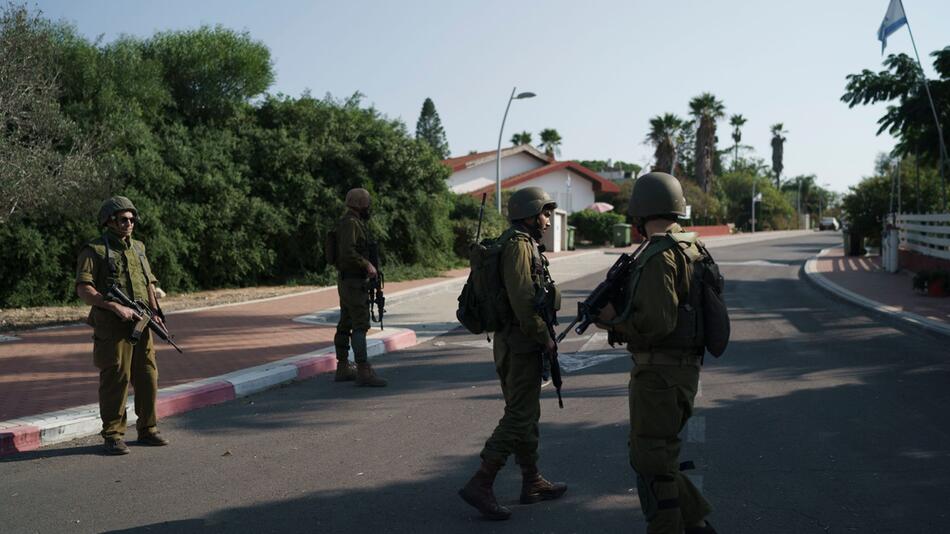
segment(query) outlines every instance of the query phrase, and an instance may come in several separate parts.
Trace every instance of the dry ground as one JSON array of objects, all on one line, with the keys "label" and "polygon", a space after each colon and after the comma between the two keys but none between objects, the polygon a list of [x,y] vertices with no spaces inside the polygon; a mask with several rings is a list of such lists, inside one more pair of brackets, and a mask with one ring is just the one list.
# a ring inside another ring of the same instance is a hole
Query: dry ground
[{"label": "dry ground", "polygon": [[[260,287],[215,290],[169,295],[160,300],[164,312],[238,302],[296,293],[318,288],[320,286],[266,286]],[[59,306],[9,309],[0,309],[0,332],[6,333],[44,327],[80,322],[84,321],[89,310],[88,306],[76,304],[71,306]]]}]

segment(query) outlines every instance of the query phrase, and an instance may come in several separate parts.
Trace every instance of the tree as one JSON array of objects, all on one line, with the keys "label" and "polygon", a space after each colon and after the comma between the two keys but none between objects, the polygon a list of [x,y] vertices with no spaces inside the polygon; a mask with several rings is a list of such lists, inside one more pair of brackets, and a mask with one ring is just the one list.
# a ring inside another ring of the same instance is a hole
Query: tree
[{"label": "tree", "polygon": [[540,146],[549,157],[560,156],[561,152],[560,147],[562,139],[556,129],[550,128],[545,128],[540,133],[541,142]]},{"label": "tree", "polygon": [[667,113],[650,118],[650,130],[647,137],[647,141],[654,145],[655,149],[654,155],[655,163],[652,170],[674,174],[673,166],[677,147],[677,140],[686,123],[683,119],[671,113]]},{"label": "tree", "polygon": [[695,159],[695,180],[705,193],[709,191],[709,185],[713,178],[713,161],[716,151],[716,121],[724,116],[725,105],[710,93],[704,93],[692,99],[689,104],[691,113],[699,122],[696,134],[694,161]]},{"label": "tree", "polygon": [[781,175],[783,168],[783,163],[784,143],[787,139],[781,134],[788,133],[783,128],[783,123],[775,123],[770,129],[772,136],[771,142],[772,152],[772,170],[774,174],[776,187],[780,187],[781,183]]},{"label": "tree", "polygon": [[99,193],[103,181],[99,166],[94,157],[94,138],[83,133],[76,124],[64,115],[59,102],[60,92],[58,84],[57,43],[70,29],[52,24],[20,6],[6,6],[0,14],[0,225],[18,213],[45,208],[67,209],[76,205],[75,198]]},{"label": "tree", "polygon": [[736,171],[738,160],[738,152],[742,137],[741,130],[742,126],[748,121],[740,114],[735,114],[730,117],[730,124],[733,128],[732,134],[732,138],[734,141],[734,148],[733,171]]},{"label": "tree", "polygon": [[[903,156],[909,156],[927,165],[934,165],[941,161],[941,150],[946,158],[947,144],[941,145],[941,138],[924,85],[925,77],[916,61],[905,54],[891,54],[884,60],[885,70],[876,73],[866,69],[860,73],[847,76],[846,93],[840,98],[852,108],[861,105],[897,101],[887,107],[887,112],[878,119],[878,135],[886,131],[898,139],[893,154]],[[950,122],[950,47],[930,53],[935,58],[933,65],[939,75],[939,79],[927,81],[936,110],[937,120],[944,128]],[[946,181],[941,186],[944,210],[946,208]],[[945,168],[941,170],[945,180],[950,172]],[[950,160],[943,163],[950,165]]]},{"label": "tree", "polygon": [[416,139],[424,142],[433,149],[439,159],[446,159],[450,153],[449,147],[446,136],[439,115],[431,98],[426,98],[423,104],[416,126]]},{"label": "tree", "polygon": [[523,145],[530,145],[532,141],[532,134],[526,131],[521,131],[523,132],[513,134],[513,135],[510,141],[514,146]]}]

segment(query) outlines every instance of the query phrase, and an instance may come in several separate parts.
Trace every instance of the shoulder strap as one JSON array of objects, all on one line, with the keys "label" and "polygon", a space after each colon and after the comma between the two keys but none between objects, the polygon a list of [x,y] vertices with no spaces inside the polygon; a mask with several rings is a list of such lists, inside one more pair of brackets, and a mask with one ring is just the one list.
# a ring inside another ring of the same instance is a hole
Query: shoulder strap
[{"label": "shoulder strap", "polygon": [[605,322],[608,325],[612,325],[619,324],[628,320],[630,315],[633,311],[633,298],[636,292],[641,274],[644,267],[648,261],[658,254],[672,248],[679,248],[676,241],[667,234],[663,239],[654,243],[650,243],[637,258],[632,272],[631,277],[629,293],[625,307],[622,311],[615,319]]},{"label": "shoulder strap", "polygon": [[109,237],[108,233],[103,233],[102,238],[104,242],[105,246],[105,251],[106,261],[108,265],[110,273],[110,279],[113,284],[117,283],[116,282],[117,274],[117,268],[114,259],[111,254],[111,250],[109,242]]}]

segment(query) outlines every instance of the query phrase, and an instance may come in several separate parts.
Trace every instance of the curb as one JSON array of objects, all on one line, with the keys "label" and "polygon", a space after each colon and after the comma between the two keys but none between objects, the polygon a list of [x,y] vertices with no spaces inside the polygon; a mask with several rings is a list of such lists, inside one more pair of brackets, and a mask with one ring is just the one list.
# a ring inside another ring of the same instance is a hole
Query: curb
[{"label": "curb", "polygon": [[[336,358],[334,348],[330,346],[311,352],[217,376],[161,389],[156,404],[157,417],[162,418],[225,402],[264,391],[294,381],[304,380],[317,375],[336,371]],[[102,427],[97,404],[89,404],[65,410],[0,422],[0,457],[32,450],[49,445],[98,434]],[[411,347],[417,344],[415,332],[409,329],[393,329],[384,333],[377,333],[367,338],[367,351],[370,358]],[[128,424],[135,423],[134,395],[127,400]]]},{"label": "curb", "polygon": [[950,337],[950,325],[910,312],[905,311],[893,306],[886,305],[858,294],[835,284],[817,270],[816,261],[834,248],[820,250],[818,255],[808,259],[803,267],[805,278],[818,287],[830,293],[835,297],[871,311],[877,315],[895,319],[905,324]]}]

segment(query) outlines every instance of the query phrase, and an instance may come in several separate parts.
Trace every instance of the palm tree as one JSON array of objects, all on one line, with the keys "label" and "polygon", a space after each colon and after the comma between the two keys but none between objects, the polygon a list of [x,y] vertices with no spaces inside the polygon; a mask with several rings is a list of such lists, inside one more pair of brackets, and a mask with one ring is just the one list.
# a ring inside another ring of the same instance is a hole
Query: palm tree
[{"label": "palm tree", "polygon": [[733,170],[736,171],[738,160],[738,151],[742,136],[741,133],[741,127],[748,121],[740,114],[735,114],[730,117],[730,124],[733,128],[732,137],[734,141],[734,153]]},{"label": "palm tree", "polygon": [[561,153],[560,148],[562,138],[555,128],[545,128],[540,133],[541,147],[548,156],[553,158],[555,155],[559,157]]},{"label": "palm tree", "polygon": [[683,119],[671,113],[667,113],[650,118],[650,131],[646,139],[655,146],[655,164],[652,170],[673,174],[673,169],[676,150],[676,140],[686,123]]},{"label": "palm tree", "polygon": [[704,93],[692,99],[689,104],[692,115],[698,119],[699,123],[696,134],[695,166],[696,180],[704,192],[708,192],[713,175],[713,158],[716,151],[716,121],[724,116],[724,104],[711,93]]},{"label": "palm tree", "polygon": [[772,169],[775,174],[776,186],[780,188],[781,182],[781,175],[783,168],[783,161],[784,143],[786,139],[782,134],[787,133],[784,129],[783,123],[775,123],[770,129],[772,136],[771,144],[772,150]]},{"label": "palm tree", "polygon": [[510,142],[515,146],[520,145],[529,145],[532,141],[532,134],[526,131],[521,131],[523,132],[513,134]]}]

